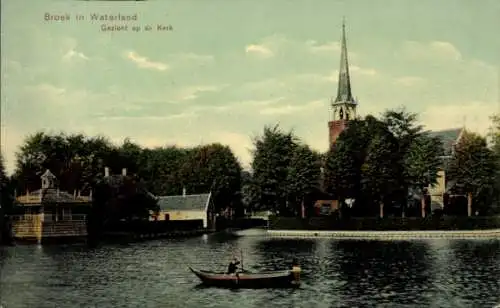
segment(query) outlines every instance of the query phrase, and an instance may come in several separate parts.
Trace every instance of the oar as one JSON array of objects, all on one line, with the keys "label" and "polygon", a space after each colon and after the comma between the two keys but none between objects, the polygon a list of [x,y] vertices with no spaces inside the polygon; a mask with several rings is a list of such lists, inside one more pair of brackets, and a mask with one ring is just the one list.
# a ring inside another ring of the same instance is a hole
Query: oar
[{"label": "oar", "polygon": [[241,264],[242,272],[246,271],[244,270],[243,261],[243,256],[242,249],[240,249]]}]

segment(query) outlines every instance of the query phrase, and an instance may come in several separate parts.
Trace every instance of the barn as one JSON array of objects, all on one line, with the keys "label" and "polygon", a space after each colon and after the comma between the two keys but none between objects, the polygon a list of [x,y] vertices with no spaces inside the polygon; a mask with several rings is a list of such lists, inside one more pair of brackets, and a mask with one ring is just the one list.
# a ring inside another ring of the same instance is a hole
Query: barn
[{"label": "barn", "polygon": [[157,197],[159,209],[159,212],[152,218],[156,220],[189,221],[190,220],[199,220],[203,221],[203,227],[210,230],[215,229],[215,209],[211,193],[205,194],[195,194],[189,195],[185,194],[181,195],[165,196],[161,196]]}]

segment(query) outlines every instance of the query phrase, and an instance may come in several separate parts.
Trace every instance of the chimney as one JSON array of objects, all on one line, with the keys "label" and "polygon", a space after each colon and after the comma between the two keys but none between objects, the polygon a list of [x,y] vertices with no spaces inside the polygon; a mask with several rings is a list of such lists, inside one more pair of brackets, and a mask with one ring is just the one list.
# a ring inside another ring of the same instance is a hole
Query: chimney
[{"label": "chimney", "polygon": [[107,177],[109,177],[109,167],[105,167],[105,172],[104,176]]},{"label": "chimney", "polygon": [[125,176],[127,175],[127,169],[126,168],[122,168],[122,175]]},{"label": "chimney", "polygon": [[182,196],[186,197],[184,196],[186,196],[186,191],[185,187],[183,187]]}]

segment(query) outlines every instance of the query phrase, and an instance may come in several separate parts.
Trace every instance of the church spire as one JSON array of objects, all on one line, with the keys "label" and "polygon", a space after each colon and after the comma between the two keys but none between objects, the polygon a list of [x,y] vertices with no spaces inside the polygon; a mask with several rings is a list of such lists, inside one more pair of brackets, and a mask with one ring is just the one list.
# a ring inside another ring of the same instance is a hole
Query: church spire
[{"label": "church spire", "polygon": [[336,104],[341,103],[355,103],[355,102],[352,96],[349,71],[348,60],[347,48],[346,44],[345,25],[345,17],[343,20],[342,27],[341,50],[341,55],[339,71],[338,82],[338,87],[337,96],[334,103]]}]

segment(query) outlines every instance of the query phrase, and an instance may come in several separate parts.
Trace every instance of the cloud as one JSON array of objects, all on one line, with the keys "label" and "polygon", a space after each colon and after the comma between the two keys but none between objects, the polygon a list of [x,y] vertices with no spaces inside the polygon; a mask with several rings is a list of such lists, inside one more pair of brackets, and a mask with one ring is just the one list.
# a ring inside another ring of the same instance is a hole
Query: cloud
[{"label": "cloud", "polygon": [[400,54],[411,59],[418,59],[423,60],[431,58],[432,59],[442,59],[452,61],[458,61],[462,60],[462,55],[458,49],[450,42],[438,41],[425,42],[411,41],[406,41],[398,52]]},{"label": "cloud", "polygon": [[264,58],[269,58],[275,55],[274,54],[268,47],[267,47],[263,45],[250,44],[252,45],[247,45],[245,48],[245,52],[248,54],[255,54],[263,57]]},{"label": "cloud", "polygon": [[76,49],[71,49],[63,56],[63,60],[65,61],[69,61],[73,59],[76,59],[89,60],[89,59],[84,53],[76,51]]},{"label": "cloud", "polygon": [[159,62],[150,61],[148,58],[141,56],[137,53],[133,51],[129,51],[128,53],[127,51],[125,57],[133,62],[140,68],[150,69],[155,70],[162,71],[166,71],[169,67],[167,64]]},{"label": "cloud", "polygon": [[421,122],[425,125],[427,129],[436,130],[440,130],[465,126],[469,130],[485,135],[487,133],[491,123],[489,118],[495,111],[500,110],[500,102],[496,103],[476,101],[442,105],[432,105],[428,107],[421,113],[420,118]]},{"label": "cloud", "polygon": [[396,78],[393,81],[395,85],[396,85],[408,87],[416,86],[424,84],[426,82],[424,78],[416,76],[404,76]]},{"label": "cloud", "polygon": [[298,104],[293,105],[289,104],[278,106],[272,106],[263,108],[259,110],[259,114],[271,116],[276,115],[288,115],[300,112],[310,112],[320,108],[325,107],[324,100],[314,100],[302,105]]},{"label": "cloud", "polygon": [[251,139],[249,135],[227,131],[215,131],[210,133],[208,140],[212,142],[220,142],[221,144],[228,145],[231,149],[242,165],[244,169],[249,169],[252,158],[251,154],[251,150],[253,147]]},{"label": "cloud", "polygon": [[378,74],[378,73],[375,69],[371,68],[362,68],[356,65],[350,65],[350,67],[349,69],[351,73],[355,75],[374,76]]},{"label": "cloud", "polygon": [[46,98],[48,98],[48,100],[55,101],[54,97],[60,97],[64,94],[66,93],[66,89],[64,88],[57,87],[53,85],[45,83],[34,86],[29,86],[25,87],[26,91],[34,92],[38,92],[39,93],[34,93],[40,95]]},{"label": "cloud", "polygon": [[140,115],[118,116],[108,116],[104,115],[99,117],[99,119],[104,120],[110,120],[121,121],[125,120],[127,121],[132,120],[149,121],[153,121],[176,120],[183,120],[188,118],[192,118],[198,116],[192,112],[180,112],[182,113],[177,113],[161,116],[163,115],[152,116],[154,115]]},{"label": "cloud", "polygon": [[340,50],[341,46],[339,42],[329,42],[322,44],[317,43],[319,42],[312,40],[308,40],[305,44],[311,53],[335,52],[341,51]]},{"label": "cloud", "polygon": [[181,101],[194,100],[198,98],[202,93],[207,92],[218,92],[230,85],[226,84],[222,84],[220,85],[205,85],[191,86],[185,87],[180,89],[176,99]]},{"label": "cloud", "polygon": [[169,59],[171,63],[179,64],[180,63],[181,65],[192,64],[203,66],[207,65],[212,64],[215,62],[215,57],[212,55],[204,55],[191,52],[188,52],[184,53],[178,53],[169,55],[168,58]]}]

